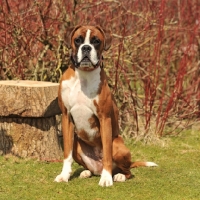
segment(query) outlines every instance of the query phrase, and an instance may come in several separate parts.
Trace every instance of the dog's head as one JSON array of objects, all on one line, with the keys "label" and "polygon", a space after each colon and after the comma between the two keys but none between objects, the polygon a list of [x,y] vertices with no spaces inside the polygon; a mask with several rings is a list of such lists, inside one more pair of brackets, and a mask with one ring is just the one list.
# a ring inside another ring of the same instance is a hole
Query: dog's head
[{"label": "dog's head", "polygon": [[111,42],[111,36],[110,34],[105,32],[101,27],[97,26],[77,26],[72,30],[70,34],[66,32],[65,38],[65,42],[67,46],[67,47],[72,49],[71,59],[75,66],[76,67],[82,70],[89,71],[90,71],[100,66],[102,57],[102,52],[103,50],[107,50],[110,48]]}]

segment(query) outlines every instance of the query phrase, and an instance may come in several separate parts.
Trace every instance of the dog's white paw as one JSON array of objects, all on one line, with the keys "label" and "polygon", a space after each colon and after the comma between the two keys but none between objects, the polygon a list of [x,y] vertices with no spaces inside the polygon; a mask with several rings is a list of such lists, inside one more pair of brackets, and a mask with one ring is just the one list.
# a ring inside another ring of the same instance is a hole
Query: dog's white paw
[{"label": "dog's white paw", "polygon": [[103,169],[101,176],[101,178],[99,182],[99,185],[103,187],[104,186],[109,187],[107,186],[112,186],[113,185],[113,181],[112,176],[109,172]]},{"label": "dog's white paw", "polygon": [[116,182],[125,182],[126,180],[126,176],[123,174],[119,173],[115,175],[114,174],[113,180]]},{"label": "dog's white paw", "polygon": [[63,173],[63,172],[57,176],[54,181],[57,182],[68,182],[68,181],[70,177],[70,173]]},{"label": "dog's white paw", "polygon": [[69,155],[65,160],[64,158],[63,164],[63,168],[61,174],[60,174],[56,177],[54,181],[57,182],[68,182],[68,181],[70,177],[70,175],[72,171],[71,167],[73,160],[72,156],[72,152],[71,151]]},{"label": "dog's white paw", "polygon": [[88,178],[92,176],[92,175],[91,171],[87,170],[85,170],[81,172],[79,177],[82,178]]}]

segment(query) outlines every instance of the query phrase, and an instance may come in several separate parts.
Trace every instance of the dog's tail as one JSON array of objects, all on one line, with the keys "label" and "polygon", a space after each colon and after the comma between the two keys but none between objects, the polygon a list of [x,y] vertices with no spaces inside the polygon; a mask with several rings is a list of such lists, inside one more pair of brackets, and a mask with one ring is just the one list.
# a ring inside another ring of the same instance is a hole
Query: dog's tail
[{"label": "dog's tail", "polygon": [[143,167],[141,166],[148,167],[157,167],[158,165],[156,163],[152,162],[144,162],[136,161],[138,162],[133,162],[130,167],[130,168]]}]

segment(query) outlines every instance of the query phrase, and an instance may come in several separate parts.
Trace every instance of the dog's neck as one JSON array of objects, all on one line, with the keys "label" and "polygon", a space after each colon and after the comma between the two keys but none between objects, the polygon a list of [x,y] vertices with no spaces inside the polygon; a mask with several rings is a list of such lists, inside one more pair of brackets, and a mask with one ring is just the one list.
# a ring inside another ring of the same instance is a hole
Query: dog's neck
[{"label": "dog's neck", "polygon": [[95,97],[97,95],[99,87],[101,80],[101,70],[103,70],[99,67],[93,70],[88,72],[89,71],[84,71],[77,68],[75,68],[75,79],[79,82],[82,92],[84,92],[87,96],[91,97]]}]

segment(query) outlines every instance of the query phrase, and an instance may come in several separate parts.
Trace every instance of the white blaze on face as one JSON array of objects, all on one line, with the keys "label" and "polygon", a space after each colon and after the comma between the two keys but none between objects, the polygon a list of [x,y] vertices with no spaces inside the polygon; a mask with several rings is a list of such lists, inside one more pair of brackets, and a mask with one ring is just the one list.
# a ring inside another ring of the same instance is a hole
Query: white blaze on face
[{"label": "white blaze on face", "polygon": [[96,65],[97,64],[99,60],[98,59],[97,52],[93,45],[90,43],[90,39],[91,31],[89,28],[86,33],[85,39],[83,44],[80,45],[78,51],[77,56],[77,60],[79,64],[82,60],[84,55],[83,55],[82,51],[82,47],[85,45],[87,45],[91,47],[91,50],[89,54],[89,58],[93,65]]},{"label": "white blaze on face", "polygon": [[85,36],[84,44],[90,44],[90,38],[91,30],[89,28],[86,33],[86,38]]}]

